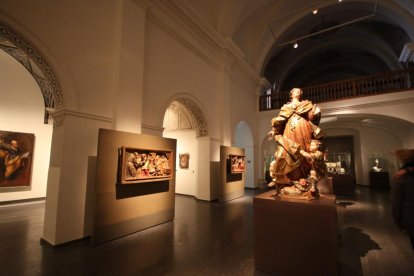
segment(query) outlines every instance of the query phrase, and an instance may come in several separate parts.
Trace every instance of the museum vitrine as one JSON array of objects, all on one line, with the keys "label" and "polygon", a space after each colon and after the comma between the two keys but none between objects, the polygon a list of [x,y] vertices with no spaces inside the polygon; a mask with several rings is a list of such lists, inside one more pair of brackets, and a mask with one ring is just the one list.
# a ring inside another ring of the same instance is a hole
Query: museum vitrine
[{"label": "museum vitrine", "polygon": [[336,152],[334,153],[328,153],[326,160],[327,169],[328,173],[342,173],[340,174],[347,173],[351,173],[351,153],[349,152]]}]

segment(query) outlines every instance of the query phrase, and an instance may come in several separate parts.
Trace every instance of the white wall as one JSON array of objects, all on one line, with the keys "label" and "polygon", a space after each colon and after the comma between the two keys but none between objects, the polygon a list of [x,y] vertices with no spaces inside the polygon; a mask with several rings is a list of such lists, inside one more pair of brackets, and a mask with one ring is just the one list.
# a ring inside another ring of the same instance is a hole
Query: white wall
[{"label": "white wall", "polygon": [[346,125],[342,125],[341,127],[330,126],[325,129],[328,136],[336,136],[351,135],[354,139],[354,148],[355,170],[357,184],[364,185],[369,185],[369,173],[371,169],[368,160],[369,156],[374,155],[383,156],[387,161],[387,165],[383,170],[389,172],[390,181],[393,174],[397,169],[396,165],[396,161],[392,153],[394,151],[399,148],[403,148],[403,143],[397,136],[385,130],[377,128],[360,126],[355,126],[352,128]]},{"label": "white wall", "polygon": [[[259,171],[261,170],[260,161],[261,156],[258,150],[261,142],[262,136],[258,134],[259,126],[256,114],[258,113],[257,106],[257,98],[254,92],[256,88],[255,84],[252,80],[240,75],[233,76],[231,86],[231,124],[234,128],[233,133],[233,140],[235,146],[244,148],[246,156],[250,161],[247,165],[246,179],[245,183],[246,187],[255,188],[261,175]],[[241,137],[236,138],[237,134],[237,129],[240,122],[244,122],[247,129],[245,133],[239,135],[249,135],[248,141],[238,144],[237,140]]]},{"label": "white wall", "polygon": [[[176,182],[175,180],[176,193],[181,194],[196,196],[196,189],[197,185],[196,181],[196,177],[198,170],[197,166],[198,154],[198,144],[195,130],[184,130],[182,131],[164,131],[164,137],[168,138],[172,138],[177,140],[176,164]],[[187,169],[181,169],[179,166],[179,154],[184,153],[190,153],[189,168]]]},{"label": "white wall", "polygon": [[16,60],[0,49],[0,88],[1,92],[0,109],[0,129],[4,131],[9,131],[29,133],[34,133],[35,137],[31,184],[30,190],[26,191],[16,191],[16,189],[0,189],[0,201],[5,201],[44,197],[46,196],[47,176],[50,156],[51,140],[53,128],[51,125],[46,125],[43,123],[44,113],[44,103],[41,91],[35,80],[27,70]]},{"label": "white wall", "polygon": [[172,36],[153,22],[147,20],[146,55],[146,69],[144,77],[145,81],[145,94],[142,99],[143,103],[142,123],[154,126],[162,126],[165,111],[174,97],[178,94],[190,94],[192,99],[198,106],[206,117],[208,125],[209,136],[219,138],[220,132],[219,128],[220,116],[218,107],[215,101],[216,94],[218,89],[218,79],[219,73],[207,63],[194,53],[184,46]]},{"label": "white wall", "polygon": [[[2,19],[11,26],[41,52],[54,70],[61,86],[65,109],[76,110],[82,112],[109,117],[113,114],[114,91],[121,89],[126,92],[127,88],[119,86],[117,73],[121,72],[123,66],[128,66],[119,57],[119,51],[124,49],[125,39],[120,42],[122,30],[123,1],[103,0],[99,1],[85,1],[81,0],[63,1],[55,1],[51,2],[46,0],[31,1],[23,0],[6,0],[1,3],[0,19]],[[120,81],[126,81],[122,76]],[[19,24],[12,24],[19,21]]]},{"label": "white wall", "polygon": [[361,144],[361,153],[363,173],[363,182],[360,184],[369,185],[369,172],[372,168],[369,166],[368,157],[371,155],[377,155],[384,156],[387,161],[387,167],[383,170],[389,172],[389,176],[390,180],[395,171],[398,169],[396,166],[397,165],[395,157],[394,158],[393,153],[396,149],[403,148],[402,140],[392,134],[387,132],[380,129],[368,128],[364,128],[360,130]]}]

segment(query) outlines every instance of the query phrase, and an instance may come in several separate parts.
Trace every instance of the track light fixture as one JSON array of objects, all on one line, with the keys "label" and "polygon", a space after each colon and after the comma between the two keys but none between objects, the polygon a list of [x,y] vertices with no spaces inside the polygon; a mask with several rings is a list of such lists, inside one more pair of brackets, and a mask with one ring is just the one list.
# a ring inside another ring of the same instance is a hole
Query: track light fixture
[{"label": "track light fixture", "polygon": [[[293,45],[293,49],[298,47],[298,41],[319,35],[323,33],[332,31],[332,30],[336,29],[358,22],[363,21],[370,18],[375,16],[378,3],[379,0],[375,0],[372,13],[361,17],[356,18],[340,24],[330,27],[302,36],[296,38],[285,42],[279,43],[279,46],[292,45]],[[277,40],[274,33],[273,32],[270,23],[269,25],[269,29],[275,40]],[[318,13],[318,9],[316,8],[312,10],[313,15]],[[338,0],[338,3],[342,3],[344,1],[342,0]]]}]

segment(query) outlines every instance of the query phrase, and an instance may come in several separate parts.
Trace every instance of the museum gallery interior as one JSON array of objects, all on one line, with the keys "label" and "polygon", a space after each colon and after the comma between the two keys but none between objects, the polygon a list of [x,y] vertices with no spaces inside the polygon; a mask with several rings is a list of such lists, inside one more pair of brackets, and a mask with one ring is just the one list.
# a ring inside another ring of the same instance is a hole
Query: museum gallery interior
[{"label": "museum gallery interior", "polygon": [[396,177],[405,162],[397,157],[396,150],[414,148],[414,0],[122,0],[58,1],[0,0],[0,11],[0,262],[4,275],[414,275],[414,253],[408,234],[395,223],[393,199],[394,183],[413,172]]}]

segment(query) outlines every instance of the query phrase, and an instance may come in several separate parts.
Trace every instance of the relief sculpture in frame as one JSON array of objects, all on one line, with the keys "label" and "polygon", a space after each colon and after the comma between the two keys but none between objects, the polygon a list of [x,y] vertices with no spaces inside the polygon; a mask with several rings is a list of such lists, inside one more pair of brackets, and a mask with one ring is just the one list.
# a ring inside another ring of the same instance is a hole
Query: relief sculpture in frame
[{"label": "relief sculpture in frame", "polygon": [[122,147],[119,151],[118,182],[120,184],[129,184],[145,182],[150,182],[168,180],[172,178],[172,156],[173,156],[171,151],[156,150],[132,148],[128,147]]},{"label": "relief sculpture in frame", "polygon": [[228,158],[228,163],[227,163],[230,168],[230,169],[227,170],[232,174],[240,173],[245,172],[245,156],[237,155],[229,155]]}]

